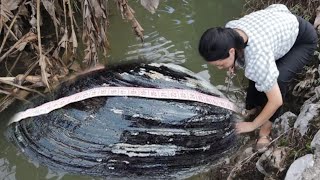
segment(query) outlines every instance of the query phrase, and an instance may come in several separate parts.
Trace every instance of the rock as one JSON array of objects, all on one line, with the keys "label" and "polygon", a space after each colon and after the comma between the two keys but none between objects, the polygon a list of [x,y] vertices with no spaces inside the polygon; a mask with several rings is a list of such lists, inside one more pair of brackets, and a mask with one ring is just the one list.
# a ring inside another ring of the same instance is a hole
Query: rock
[{"label": "rock", "polygon": [[270,176],[270,175],[265,169],[263,166],[263,165],[265,162],[266,161],[267,161],[269,156],[271,155],[272,151],[272,149],[268,149],[268,150],[264,152],[256,163],[256,167],[259,171],[260,172],[266,176]]},{"label": "rock", "polygon": [[230,164],[230,158],[226,158],[225,161],[226,166],[227,165]]},{"label": "rock", "polygon": [[271,148],[264,152],[256,163],[256,168],[263,174],[267,177],[273,178],[277,179],[277,174],[284,171],[286,169],[286,165],[285,161],[289,151],[290,150],[286,147],[281,147],[279,148]]},{"label": "rock", "polygon": [[309,122],[314,119],[314,118],[319,116],[320,106],[320,104],[304,104],[301,109],[300,113],[294,125],[295,128],[299,129],[301,135],[305,135],[305,134],[308,130]]},{"label": "rock", "polygon": [[304,156],[299,158],[291,164],[290,168],[288,170],[286,175],[285,180],[300,180],[304,179],[303,176],[303,172],[308,168],[313,166],[314,164],[314,155],[312,154],[308,154]]},{"label": "rock", "polygon": [[320,96],[320,86],[318,86],[314,88],[315,95],[314,95],[304,102],[304,105],[311,104],[319,104]]},{"label": "rock", "polygon": [[249,147],[245,149],[239,156],[238,160],[236,161],[240,162],[252,155],[254,153],[254,149],[251,147]]},{"label": "rock", "polygon": [[320,130],[319,130],[314,137],[311,143],[311,148],[313,149],[317,149],[315,150],[320,151]]},{"label": "rock", "polygon": [[292,124],[296,121],[297,117],[298,116],[291,112],[287,112],[283,114],[283,115],[276,119],[273,125],[272,132],[273,130],[273,136],[277,137],[283,133],[288,131],[290,128],[290,124]]},{"label": "rock", "polygon": [[302,179],[305,180],[318,180],[320,175],[320,155],[319,151],[317,151],[314,156],[314,162],[313,166],[306,168],[302,175]]}]

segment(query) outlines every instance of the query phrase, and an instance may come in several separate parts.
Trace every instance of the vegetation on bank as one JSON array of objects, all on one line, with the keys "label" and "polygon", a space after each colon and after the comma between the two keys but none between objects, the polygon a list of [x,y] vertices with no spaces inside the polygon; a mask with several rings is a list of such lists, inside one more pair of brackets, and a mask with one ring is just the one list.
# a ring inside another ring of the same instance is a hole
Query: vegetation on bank
[{"label": "vegetation on bank", "polygon": [[[130,6],[127,0],[102,1],[94,0],[0,0],[0,72],[0,112],[2,111],[16,99],[22,100],[30,93],[40,93],[46,90],[50,90],[71,72],[96,66],[99,62],[99,58],[98,54],[106,55],[110,46],[107,35],[109,23],[108,18],[110,9],[108,9],[110,3],[116,3],[119,10],[124,20],[131,22],[133,31],[142,39],[143,37],[143,30],[139,23],[134,16],[134,11]],[[158,5],[159,0],[141,0],[141,4],[152,13]],[[79,50],[80,46],[85,52]]]},{"label": "vegetation on bank", "polygon": [[300,16],[309,21],[314,21],[316,14],[317,9],[319,6],[320,1],[318,0],[245,0],[244,9],[244,13],[247,14],[254,11],[261,9],[263,9],[272,4],[278,3],[279,4],[284,4],[295,14]]},{"label": "vegetation on bank", "polygon": [[[283,134],[275,138],[272,144],[273,148],[276,149],[285,151],[285,154],[281,155],[286,158],[280,160],[279,169],[268,165],[273,164],[265,162],[264,167],[267,172],[270,173],[268,177],[260,172],[257,168],[257,163],[261,157],[261,154],[255,152],[247,157],[243,157],[247,150],[255,144],[254,140],[249,141],[245,141],[243,146],[235,153],[220,164],[206,173],[201,173],[189,179],[210,179],[214,180],[227,179],[246,179],[250,180],[265,179],[284,179],[291,164],[297,159],[307,154],[312,154],[313,152],[310,145],[315,135],[320,130],[320,118],[318,117],[311,120],[308,130],[305,135],[302,136],[298,130],[294,128],[294,122],[289,122],[289,130]],[[285,111],[290,111],[296,114],[300,114],[300,109],[302,105],[306,100],[315,95],[315,87],[320,86],[320,79],[319,75],[320,67],[320,49],[318,45],[318,49],[311,64],[305,67],[304,72],[300,73],[294,83],[292,83],[284,106]],[[245,0],[243,15],[247,14],[251,12],[263,9],[272,4],[278,3],[285,4],[293,13],[302,17],[313,24],[315,21],[316,17],[320,15],[320,0]],[[315,26],[317,28],[319,36],[320,28]],[[252,136],[256,137],[256,135],[250,135]]]},{"label": "vegetation on bank", "polygon": [[[320,129],[319,118],[315,118],[309,123],[308,130],[305,135],[301,135],[298,130],[293,127],[294,123],[290,122],[289,125],[291,129],[273,143],[273,148],[283,149],[286,153],[285,157],[281,163],[279,169],[272,169],[275,167],[269,167],[265,165],[266,170],[273,173],[269,174],[270,178],[264,175],[256,168],[256,164],[260,157],[261,156],[253,156],[251,160],[243,164],[241,168],[237,170],[235,179],[263,179],[267,178],[272,179],[284,179],[291,164],[297,159],[307,154],[312,154],[313,152],[310,146],[311,142],[318,131]],[[320,80],[319,76],[320,66],[320,49],[318,44],[318,48],[312,61],[312,63],[305,67],[303,72],[299,74],[294,83],[291,84],[289,93],[285,102],[285,111],[290,111],[296,114],[299,114],[302,106],[306,100],[315,95],[315,88],[320,86]],[[320,0],[246,0],[244,7],[244,13],[246,14],[261,9],[265,8],[270,5],[276,3],[284,4],[295,14],[302,17],[312,23],[318,31],[318,36],[320,31],[318,22],[315,23],[316,17],[320,15]],[[235,167],[231,165],[229,171]],[[225,177],[229,175],[228,173]]]}]

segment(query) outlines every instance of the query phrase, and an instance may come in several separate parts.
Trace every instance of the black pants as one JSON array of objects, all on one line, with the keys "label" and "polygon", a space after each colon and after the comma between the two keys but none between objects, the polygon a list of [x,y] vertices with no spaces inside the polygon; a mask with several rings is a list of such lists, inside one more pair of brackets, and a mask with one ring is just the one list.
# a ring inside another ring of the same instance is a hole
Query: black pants
[{"label": "black pants", "polygon": [[[317,35],[316,31],[312,25],[307,21],[300,17],[297,17],[299,24],[299,32],[296,40],[293,46],[288,53],[281,58],[276,60],[276,64],[279,71],[279,76],[277,80],[282,95],[283,101],[285,98],[285,96],[288,90],[288,85],[296,75],[296,74],[301,72],[304,66],[309,63],[317,46]],[[246,105],[246,109],[249,110],[258,106],[264,107],[267,102],[267,97],[265,93],[257,91],[255,87],[255,82],[249,80],[249,86],[247,90]],[[281,115],[282,107],[280,107],[270,119],[271,123],[272,122]]]}]

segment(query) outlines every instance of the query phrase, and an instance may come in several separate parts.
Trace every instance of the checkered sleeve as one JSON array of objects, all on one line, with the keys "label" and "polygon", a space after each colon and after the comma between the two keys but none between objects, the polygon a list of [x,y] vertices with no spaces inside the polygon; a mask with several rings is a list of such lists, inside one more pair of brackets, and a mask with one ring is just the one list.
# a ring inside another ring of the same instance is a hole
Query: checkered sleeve
[{"label": "checkered sleeve", "polygon": [[264,92],[268,92],[276,82],[279,75],[279,72],[276,65],[272,51],[263,50],[255,54],[254,60],[253,60],[246,64],[245,72],[245,76],[249,79],[255,82],[256,89],[259,91]]},{"label": "checkered sleeve", "polygon": [[283,4],[273,4],[269,6],[264,10],[267,10],[279,12],[290,12],[288,8]]},{"label": "checkered sleeve", "polygon": [[299,24],[296,16],[291,13],[285,5],[281,4],[273,4],[265,9],[253,12],[237,20],[229,21],[226,25],[226,27],[236,29],[241,29],[248,37],[247,47],[244,49],[245,63],[245,76],[256,83],[256,90],[263,92],[268,92],[276,82],[279,75],[279,72],[276,65],[276,60],[278,60],[290,51],[294,44],[298,35],[299,29]]}]

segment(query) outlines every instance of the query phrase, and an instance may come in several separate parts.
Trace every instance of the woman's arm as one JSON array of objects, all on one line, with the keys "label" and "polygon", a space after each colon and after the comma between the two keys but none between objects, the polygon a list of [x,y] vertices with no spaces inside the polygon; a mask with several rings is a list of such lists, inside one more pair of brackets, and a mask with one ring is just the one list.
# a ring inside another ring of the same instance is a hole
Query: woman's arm
[{"label": "woman's arm", "polygon": [[256,129],[262,125],[269,120],[276,111],[283,103],[283,101],[280,89],[278,83],[275,83],[271,89],[267,92],[266,93],[267,99],[268,97],[268,101],[267,103],[259,115],[255,118],[253,122],[241,122],[236,124],[236,129],[237,133],[241,133],[250,132]]}]

